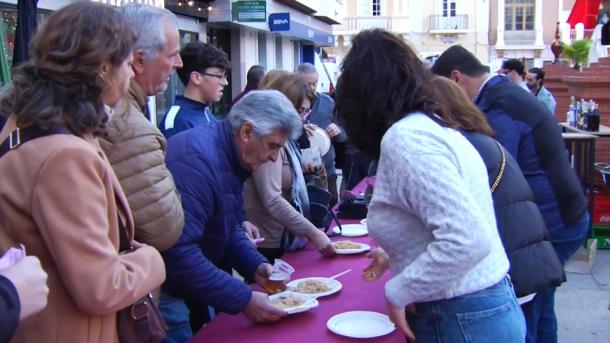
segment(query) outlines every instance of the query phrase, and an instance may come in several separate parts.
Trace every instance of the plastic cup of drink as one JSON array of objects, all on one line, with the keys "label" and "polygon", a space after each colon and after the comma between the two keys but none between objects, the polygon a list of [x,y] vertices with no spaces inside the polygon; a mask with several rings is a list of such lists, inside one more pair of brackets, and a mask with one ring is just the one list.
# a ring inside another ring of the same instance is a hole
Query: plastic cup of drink
[{"label": "plastic cup of drink", "polygon": [[266,279],[263,285],[266,290],[271,294],[279,293],[287,289],[286,283],[288,282],[289,278],[287,274],[279,272],[274,272]]}]

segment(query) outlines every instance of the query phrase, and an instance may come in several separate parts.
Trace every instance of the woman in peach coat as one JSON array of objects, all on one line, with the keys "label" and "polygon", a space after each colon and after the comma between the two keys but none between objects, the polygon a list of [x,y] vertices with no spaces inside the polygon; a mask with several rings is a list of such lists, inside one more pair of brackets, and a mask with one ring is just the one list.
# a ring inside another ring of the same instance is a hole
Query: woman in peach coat
[{"label": "woman in peach coat", "polygon": [[119,13],[109,6],[88,2],[77,2],[54,12],[38,30],[31,44],[31,59],[15,71],[13,87],[11,91],[12,113],[0,135],[1,143],[18,127],[23,129],[34,126],[47,130],[54,125],[67,127],[70,133],[47,135],[18,145],[0,158],[0,254],[13,246],[24,244],[27,254],[37,256],[48,275],[49,294],[47,307],[41,312],[22,321],[12,339],[17,342],[118,342],[116,314],[159,286],[165,278],[165,269],[160,255],[154,248],[131,241],[134,251],[119,255],[119,219],[123,223],[128,239],[133,238],[133,220],[123,192],[105,156],[97,143],[96,135],[103,134],[104,123],[108,120],[109,110],[125,92],[131,77],[131,54],[136,35],[126,24]]}]

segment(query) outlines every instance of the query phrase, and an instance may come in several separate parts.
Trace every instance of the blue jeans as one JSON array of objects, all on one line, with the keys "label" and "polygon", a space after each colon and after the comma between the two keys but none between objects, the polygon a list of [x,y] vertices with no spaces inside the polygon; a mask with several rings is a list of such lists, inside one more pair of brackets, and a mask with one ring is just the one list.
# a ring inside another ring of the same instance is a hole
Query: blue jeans
[{"label": "blue jeans", "polygon": [[[554,343],[558,341],[557,334],[557,321],[554,309],[554,300],[556,287],[547,287],[537,293],[533,300],[521,306],[526,320],[527,328],[527,333],[526,342],[531,343],[539,342],[542,343]],[[587,237],[589,225],[589,213],[585,211],[585,214],[577,221],[560,229],[549,231],[550,239],[562,264],[565,264]]]},{"label": "blue jeans", "polygon": [[189,321],[189,311],[185,303],[182,299],[174,297],[162,291],[160,297],[159,309],[168,328],[166,338],[163,342],[170,343],[182,343],[188,341],[192,336],[192,332]]},{"label": "blue jeans", "polygon": [[423,303],[417,303],[415,312],[407,311],[407,320],[418,342],[482,342],[505,343],[523,343],[525,336],[525,322],[517,301],[510,281],[506,277],[494,285],[479,291],[449,299]]}]

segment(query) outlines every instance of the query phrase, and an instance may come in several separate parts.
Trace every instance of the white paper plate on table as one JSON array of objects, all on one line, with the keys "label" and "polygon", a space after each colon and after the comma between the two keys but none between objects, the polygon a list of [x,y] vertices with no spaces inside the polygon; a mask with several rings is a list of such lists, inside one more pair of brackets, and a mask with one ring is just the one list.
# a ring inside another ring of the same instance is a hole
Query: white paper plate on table
[{"label": "white paper plate on table", "polygon": [[331,230],[336,234],[342,233],[341,234],[342,236],[351,237],[355,237],[368,235],[368,229],[366,225],[360,224],[344,224],[341,231],[338,226],[336,226]]},{"label": "white paper plate on table", "polygon": [[337,249],[336,245],[339,243],[344,242],[348,242],[346,241],[337,241],[339,242],[334,242],[332,243],[336,253],[339,254],[356,254],[368,251],[371,249],[369,245],[364,243],[363,243],[348,241],[355,244],[357,244],[361,247],[357,248],[343,249]]},{"label": "white paper plate on table", "polygon": [[273,303],[273,302],[285,297],[301,300],[302,304],[295,306],[285,308],[281,308],[289,314],[304,312],[316,307],[320,304],[319,303],[314,296],[299,293],[290,291],[286,291],[269,296],[269,300]]},{"label": "white paper plate on table", "polygon": [[354,338],[372,338],[387,335],[395,330],[395,326],[386,315],[380,313],[368,311],[351,311],[332,316],[327,322],[327,326],[329,330],[338,335]]},{"label": "white paper plate on table", "polygon": [[321,127],[316,127],[311,136],[308,136],[310,143],[311,147],[317,147],[320,151],[321,155],[325,155],[329,151],[331,146],[331,142],[330,138],[324,129],[320,128]]},{"label": "white paper plate on table", "polygon": [[361,220],[360,223],[363,225],[367,225],[367,218],[365,218]]},{"label": "white paper plate on table", "polygon": [[[302,294],[313,296],[317,298],[333,294],[337,292],[342,288],[342,284],[338,280],[322,277],[307,277],[309,278],[304,278],[291,281],[287,285],[291,291]],[[324,283],[328,290],[323,292],[317,293],[304,293],[306,292],[301,293],[298,289],[299,285],[308,281],[313,281],[320,282]]]}]

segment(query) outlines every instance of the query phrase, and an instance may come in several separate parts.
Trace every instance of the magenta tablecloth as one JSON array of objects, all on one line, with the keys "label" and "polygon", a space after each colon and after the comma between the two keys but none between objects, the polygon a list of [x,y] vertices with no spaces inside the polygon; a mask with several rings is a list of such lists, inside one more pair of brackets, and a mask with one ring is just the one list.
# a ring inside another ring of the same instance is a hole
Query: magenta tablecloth
[{"label": "magenta tablecloth", "polygon": [[[348,338],[336,335],[327,329],[326,323],[332,316],[348,311],[360,310],[373,311],[387,314],[384,296],[384,284],[390,277],[390,272],[386,273],[382,279],[372,283],[364,282],[361,277],[362,271],[369,262],[364,253],[356,255],[338,255],[333,258],[323,258],[312,245],[308,245],[305,249],[284,255],[283,259],[292,265],[296,270],[291,279],[297,279],[305,277],[329,277],[351,268],[351,272],[337,278],[343,285],[342,290],[336,294],[318,299],[320,303],[319,307],[305,312],[288,316],[276,323],[266,324],[258,324],[250,322],[243,314],[234,316],[222,313],[198,332],[190,342],[210,343],[215,342],[244,342],[288,343],[311,342],[315,343],[330,342],[346,342],[361,341],[361,339]],[[395,330],[392,334],[381,337],[363,340],[369,342],[405,342],[405,337]],[[333,241],[348,239],[368,244],[372,247],[376,246],[369,236],[351,238],[335,237]],[[365,187],[362,181],[353,191],[360,192]],[[356,223],[357,221],[346,220],[341,223]]]}]

